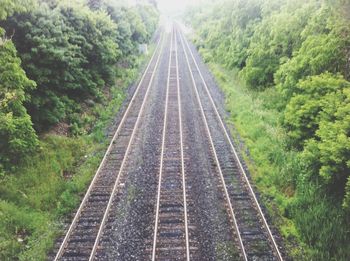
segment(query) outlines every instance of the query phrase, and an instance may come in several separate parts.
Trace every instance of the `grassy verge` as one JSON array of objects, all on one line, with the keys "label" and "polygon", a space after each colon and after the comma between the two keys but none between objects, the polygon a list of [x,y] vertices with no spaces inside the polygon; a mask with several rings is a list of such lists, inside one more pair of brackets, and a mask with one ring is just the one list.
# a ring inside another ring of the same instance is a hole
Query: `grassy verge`
[{"label": "grassy verge", "polygon": [[247,163],[254,182],[268,211],[272,221],[279,230],[284,240],[285,246],[289,256],[296,260],[306,260],[309,254],[306,246],[302,244],[299,233],[294,223],[290,217],[290,206],[294,204],[295,198],[295,186],[294,182],[296,173],[300,173],[302,167],[299,162],[297,152],[285,150],[286,135],[280,124],[281,112],[275,109],[278,102],[278,94],[273,88],[258,93],[247,89],[239,79],[237,72],[224,69],[216,63],[208,62],[210,69],[224,93],[226,98],[226,110],[230,112],[230,116],[226,120],[232,128],[233,137],[242,139],[245,147],[241,151]]},{"label": "grassy verge", "polygon": [[[60,233],[62,219],[78,205],[99,164],[108,145],[105,135],[105,130],[119,109],[125,97],[125,91],[127,86],[136,79],[141,64],[145,61],[147,57],[138,57],[131,69],[122,68],[118,69],[118,77],[116,86],[112,87],[108,96],[103,102],[96,104],[87,112],[82,112],[79,116],[81,120],[73,126],[73,132],[78,136],[70,137],[60,136],[52,134],[46,134],[40,139],[41,148],[36,154],[29,157],[10,173],[0,178],[0,260],[45,260],[47,253],[52,247],[56,238]],[[90,126],[85,130],[83,126]]]}]

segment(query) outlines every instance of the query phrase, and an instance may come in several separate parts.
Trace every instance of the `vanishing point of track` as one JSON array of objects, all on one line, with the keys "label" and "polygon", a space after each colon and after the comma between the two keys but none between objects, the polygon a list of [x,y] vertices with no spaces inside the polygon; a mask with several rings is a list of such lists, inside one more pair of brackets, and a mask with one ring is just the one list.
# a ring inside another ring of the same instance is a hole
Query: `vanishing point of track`
[{"label": "vanishing point of track", "polygon": [[187,196],[186,189],[185,166],[183,138],[182,115],[178,61],[176,38],[174,29],[171,34],[171,43],[167,85],[165,112],[162,142],[159,179],[158,185],[153,245],[152,250],[152,260],[165,260],[171,257],[180,257],[181,260],[190,260],[190,248],[188,226]]},{"label": "vanishing point of track", "polygon": [[[188,115],[196,115],[196,125],[202,134],[202,141],[212,175],[210,179],[214,184],[213,193],[221,200],[215,205],[222,205],[227,219],[230,246],[237,252],[236,257],[224,260],[283,260],[282,255],[251,185],[248,177],[234,146],[212,94],[214,86],[204,65],[196,52],[183,35],[179,25],[173,24],[170,34],[164,33],[160,36],[154,53],[130,101],[99,167],[77,211],[56,255],[55,260],[110,260],[101,254],[105,249],[102,245],[103,238],[111,226],[108,220],[115,201],[122,192],[128,176],[128,166],[133,148],[138,141],[137,134],[146,118],[146,109],[149,104],[150,89],[166,88],[164,99],[157,105],[162,111],[160,151],[159,158],[153,160],[158,167],[156,173],[144,173],[154,177],[157,182],[156,190],[149,201],[154,207],[153,221],[147,226],[152,228],[152,239],[146,235],[144,253],[139,259],[127,258],[132,260],[217,260],[200,252],[203,248],[199,231],[203,226],[201,211],[195,208],[198,202],[195,179],[197,174],[191,146],[195,145],[191,139],[191,129],[195,126],[189,126]],[[167,78],[165,86],[157,86],[156,76],[161,70],[166,71]],[[168,49],[167,68],[160,68],[160,58],[165,56]]]}]

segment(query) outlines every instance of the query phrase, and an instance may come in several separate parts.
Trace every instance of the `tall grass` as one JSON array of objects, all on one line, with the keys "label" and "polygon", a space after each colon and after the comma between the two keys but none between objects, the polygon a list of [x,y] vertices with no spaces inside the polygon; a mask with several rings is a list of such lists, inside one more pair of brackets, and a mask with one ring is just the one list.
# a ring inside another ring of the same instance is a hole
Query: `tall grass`
[{"label": "tall grass", "polygon": [[230,114],[226,120],[229,125],[234,138],[238,142],[239,138],[244,141],[244,148],[240,149],[246,161],[254,182],[267,209],[275,224],[278,228],[284,239],[284,243],[289,254],[295,259],[300,260],[308,255],[302,248],[296,247],[300,235],[289,213],[295,199],[296,188],[295,177],[300,172],[302,167],[299,162],[298,157],[298,153],[294,151],[290,151],[285,148],[286,135],[280,123],[282,115],[276,108],[276,104],[278,101],[278,93],[273,89],[268,89],[262,92],[255,92],[246,88],[237,75],[237,70],[228,71],[217,64],[208,62],[210,69],[225,95],[226,109]]},{"label": "tall grass", "polygon": [[288,255],[294,260],[337,260],[345,261],[350,259],[350,246],[349,242],[350,234],[350,215],[341,208],[340,204],[328,197],[319,189],[315,183],[310,183],[307,179],[307,169],[303,164],[300,156],[300,152],[291,150],[287,143],[287,137],[281,123],[282,114],[278,92],[273,88],[269,88],[264,91],[256,92],[246,87],[239,78],[237,71],[224,69],[218,64],[208,61],[209,66],[226,98],[226,110],[230,112],[227,122],[231,123],[233,136],[243,140],[245,148],[240,150],[246,160],[254,182],[268,211],[274,225],[278,227],[283,239]]}]

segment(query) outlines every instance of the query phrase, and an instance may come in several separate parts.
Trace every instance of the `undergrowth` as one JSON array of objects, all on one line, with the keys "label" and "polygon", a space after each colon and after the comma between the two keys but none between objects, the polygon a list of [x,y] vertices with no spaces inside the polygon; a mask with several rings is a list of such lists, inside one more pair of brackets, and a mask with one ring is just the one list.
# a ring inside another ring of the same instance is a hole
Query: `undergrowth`
[{"label": "undergrowth", "polygon": [[301,248],[300,234],[296,228],[295,223],[291,218],[290,210],[295,200],[296,187],[294,183],[296,173],[299,173],[302,167],[299,162],[297,152],[285,149],[286,135],[280,124],[281,114],[275,107],[276,102],[278,102],[278,96],[275,90],[271,88],[259,93],[246,88],[237,75],[236,70],[229,71],[214,63],[208,63],[210,69],[218,83],[218,84],[225,94],[226,110],[230,113],[226,121],[232,126],[231,131],[236,140],[242,139],[246,148],[241,151],[246,161],[255,184],[266,207],[274,223],[278,228],[283,238],[286,249],[289,255],[295,260],[307,260],[309,250],[304,246]]},{"label": "undergrowth", "polygon": [[301,159],[301,153],[289,148],[287,136],[281,124],[282,113],[278,109],[279,96],[275,88],[271,88],[258,92],[247,88],[238,76],[237,71],[224,69],[216,63],[207,62],[226,98],[226,110],[230,113],[226,121],[232,126],[231,130],[234,137],[242,139],[246,148],[241,149],[247,163],[253,180],[268,211],[273,223],[278,229],[283,238],[283,242],[288,256],[295,260],[347,260],[350,252],[350,246],[348,245],[349,231],[346,224],[350,224],[350,218],[337,202],[323,194],[312,184],[305,180],[307,173]]},{"label": "undergrowth", "polygon": [[45,260],[56,239],[62,232],[62,220],[77,207],[101,160],[108,144],[106,137],[106,129],[118,111],[125,97],[125,89],[136,77],[141,65],[147,58],[143,56],[136,59],[133,66],[128,69],[118,68],[118,78],[115,86],[111,88],[109,96],[99,104],[95,104],[88,112],[83,112],[79,115],[75,115],[78,120],[71,127],[71,136],[61,136],[53,134],[43,135],[40,139],[40,147],[37,153],[29,156],[20,164],[14,167],[12,172],[0,177],[0,260]]}]

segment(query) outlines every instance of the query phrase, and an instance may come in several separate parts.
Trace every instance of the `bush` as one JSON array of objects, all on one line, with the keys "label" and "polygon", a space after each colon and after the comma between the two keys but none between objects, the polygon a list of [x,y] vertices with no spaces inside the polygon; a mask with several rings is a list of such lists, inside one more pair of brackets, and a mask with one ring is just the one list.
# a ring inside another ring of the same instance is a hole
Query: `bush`
[{"label": "bush", "polygon": [[[239,77],[249,89],[240,95],[241,83],[236,80],[222,81],[222,73],[215,72],[217,79],[227,95],[227,105],[232,115],[232,120],[249,149],[249,158],[254,159],[255,166],[251,170],[259,169],[259,173],[253,177],[263,197],[272,198],[281,211],[276,217],[292,218],[281,226],[281,231],[291,249],[290,254],[297,260],[349,260],[350,233],[346,228],[350,222],[350,150],[350,110],[349,106],[350,72],[350,42],[349,15],[350,5],[347,1],[337,0],[333,1],[301,0],[296,1],[224,0],[217,3],[190,9],[184,19],[196,30],[197,36],[196,42],[206,62],[217,63],[233,71],[239,71]],[[304,251],[290,243],[289,233],[295,234]],[[268,199],[269,212],[275,213],[275,208]],[[230,82],[231,88],[227,87]]]},{"label": "bush", "polygon": [[2,23],[8,32],[15,31],[16,33],[13,38],[15,44],[23,61],[23,66],[30,78],[36,81],[38,87],[31,92],[31,99],[26,103],[37,130],[47,130],[52,125],[67,117],[67,113],[76,106],[75,103],[80,102],[90,96],[94,96],[107,84],[114,84],[115,71],[114,67],[119,56],[118,47],[116,43],[116,26],[104,12],[93,12],[85,7],[77,5],[70,5],[70,7],[60,6],[53,9],[42,3],[39,8],[32,12],[16,15]]},{"label": "bush", "polygon": [[296,94],[292,97],[285,110],[285,125],[288,130],[289,135],[293,143],[298,147],[302,147],[305,141],[315,136],[315,134],[319,127],[321,121],[326,122],[333,121],[338,107],[346,100],[346,93],[344,93],[344,89],[349,89],[350,85],[341,75],[333,75],[329,73],[325,73],[317,76],[313,76],[299,82],[296,86],[295,90]]},{"label": "bush", "polygon": [[38,138],[32,126],[31,119],[26,110],[23,104],[28,97],[25,93],[35,88],[35,83],[27,78],[26,74],[21,67],[21,60],[17,57],[15,48],[11,40],[5,40],[5,42],[0,45],[0,152],[0,172],[1,170],[1,165],[8,166],[18,163],[18,160],[24,156],[36,150],[38,143]]}]

